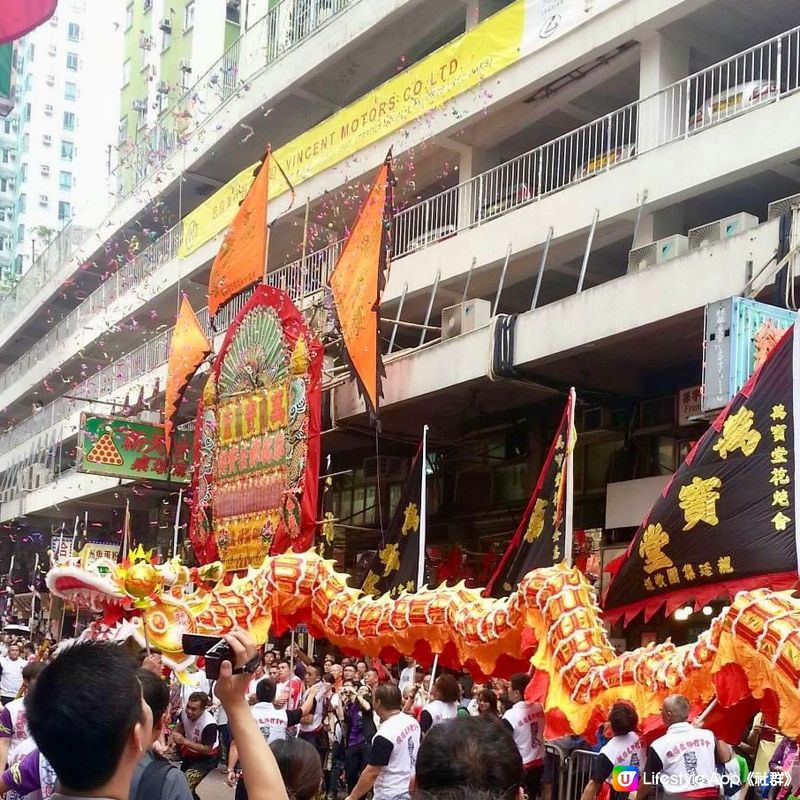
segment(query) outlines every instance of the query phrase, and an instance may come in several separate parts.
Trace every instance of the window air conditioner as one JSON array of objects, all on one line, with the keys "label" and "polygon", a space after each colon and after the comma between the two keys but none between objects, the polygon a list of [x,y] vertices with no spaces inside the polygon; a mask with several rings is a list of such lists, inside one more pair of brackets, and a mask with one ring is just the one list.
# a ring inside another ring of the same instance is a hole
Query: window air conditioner
[{"label": "window air conditioner", "polygon": [[791,214],[793,209],[800,207],[800,194],[796,194],[770,203],[768,206],[767,220],[770,221],[787,213]]},{"label": "window air conditioner", "polygon": [[720,220],[691,229],[688,234],[689,242],[689,251],[694,251],[705,246],[731,237],[753,228],[759,224],[758,218],[753,215],[741,212]]},{"label": "window air conditioner", "polygon": [[159,27],[161,31],[168,34],[172,32],[171,23],[169,19],[170,18],[166,18],[161,20]]},{"label": "window air conditioner", "polygon": [[442,310],[442,340],[449,339],[480,328],[489,324],[491,317],[491,304],[488,300],[474,298]]},{"label": "window air conditioner", "polygon": [[160,81],[157,88],[158,93],[164,95],[169,94],[170,90],[169,84],[165,81]]},{"label": "window air conditioner", "polygon": [[190,59],[181,59],[179,63],[179,67],[182,72],[186,72],[190,73],[192,72],[191,63]]},{"label": "window air conditioner", "polygon": [[144,100],[133,100],[132,105],[133,109],[137,111],[145,111],[147,108],[147,102]]},{"label": "window air conditioner", "polygon": [[656,242],[629,251],[627,274],[639,271],[645,268],[666,262],[683,255],[688,251],[688,240],[686,236],[675,234],[675,235],[661,239]]}]

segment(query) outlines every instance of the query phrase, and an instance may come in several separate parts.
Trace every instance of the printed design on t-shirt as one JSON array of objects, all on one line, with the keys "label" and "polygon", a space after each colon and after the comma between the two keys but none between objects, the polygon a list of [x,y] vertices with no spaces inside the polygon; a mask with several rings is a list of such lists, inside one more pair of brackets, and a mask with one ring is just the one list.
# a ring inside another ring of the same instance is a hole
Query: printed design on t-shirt
[{"label": "printed design on t-shirt", "polygon": [[27,738],[27,734],[26,713],[24,709],[20,709],[17,715],[14,728],[14,736],[21,741]]},{"label": "printed design on t-shirt", "polygon": [[41,785],[42,798],[49,798],[54,792],[56,780],[56,774],[49,762],[40,755]]},{"label": "printed design on t-shirt", "polygon": [[687,773],[690,777],[696,777],[698,774],[697,765],[698,767],[698,758],[696,752],[692,751],[688,751],[683,754],[684,765]]},{"label": "printed design on t-shirt", "polygon": [[410,736],[407,743],[409,758],[412,769],[415,768],[416,762],[416,752],[414,739]]},{"label": "printed design on t-shirt", "polygon": [[541,743],[539,739],[539,722],[537,721],[530,724],[531,745],[534,747],[538,747]]}]

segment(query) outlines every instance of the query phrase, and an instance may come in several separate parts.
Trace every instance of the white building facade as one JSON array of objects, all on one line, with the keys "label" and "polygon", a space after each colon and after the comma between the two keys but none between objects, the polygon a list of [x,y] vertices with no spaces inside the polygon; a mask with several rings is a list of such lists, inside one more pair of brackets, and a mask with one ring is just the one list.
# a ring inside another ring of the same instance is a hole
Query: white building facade
[{"label": "white building facade", "polygon": [[17,44],[16,149],[12,243],[15,275],[22,275],[73,218],[79,213],[87,226],[99,224],[113,201],[109,176],[116,163],[116,139],[121,73],[121,25],[124,11],[120,0],[95,4],[82,0],[61,1],[52,17]]}]

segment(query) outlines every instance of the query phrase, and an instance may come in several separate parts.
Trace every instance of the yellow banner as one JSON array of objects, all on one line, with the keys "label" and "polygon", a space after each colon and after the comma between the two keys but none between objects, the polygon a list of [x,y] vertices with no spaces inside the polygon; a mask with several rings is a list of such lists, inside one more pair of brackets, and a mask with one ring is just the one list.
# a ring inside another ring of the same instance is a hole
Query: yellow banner
[{"label": "yellow banner", "polygon": [[253,173],[260,162],[256,162],[243,170],[194,210],[184,217],[179,252],[179,258],[185,258],[230,225],[239,210],[239,204],[247,193],[254,180]]},{"label": "yellow banner", "polygon": [[[287,190],[286,182],[274,162],[278,162],[291,182],[296,186],[421,117],[490,77],[518,60],[522,41],[525,0],[518,0],[375,89],[274,152],[269,178],[271,200]],[[252,181],[252,165],[238,175],[185,218],[184,232],[179,255],[185,257],[225,228],[232,221],[239,202]]]}]

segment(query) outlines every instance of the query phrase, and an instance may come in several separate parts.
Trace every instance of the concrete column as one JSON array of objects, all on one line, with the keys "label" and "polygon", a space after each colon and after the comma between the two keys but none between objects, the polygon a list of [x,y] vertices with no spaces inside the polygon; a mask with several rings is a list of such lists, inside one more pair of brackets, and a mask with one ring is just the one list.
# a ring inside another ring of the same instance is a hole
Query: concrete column
[{"label": "concrete column", "polygon": [[506,4],[503,0],[466,0],[465,4],[466,8],[466,24],[465,29],[468,31],[477,25],[477,24],[498,11]]},{"label": "concrete column", "polygon": [[[488,151],[470,146],[459,146],[457,151],[459,158],[459,183],[464,184],[472,178],[495,166]],[[469,226],[475,221],[477,210],[488,200],[484,195],[484,189],[480,181],[474,181],[460,189],[458,201],[458,230]]]},{"label": "concrete column", "polygon": [[[662,32],[656,32],[640,43],[640,98],[647,98],[687,76],[689,72],[689,46],[666,37]],[[640,104],[638,111],[638,125],[637,152],[641,153],[672,140],[686,129],[687,101],[685,87],[681,84],[676,87]]]},{"label": "concrete column", "polygon": [[649,213],[643,213],[639,223],[632,249],[641,247],[673,234],[685,234],[685,218],[683,202],[669,207]]}]

